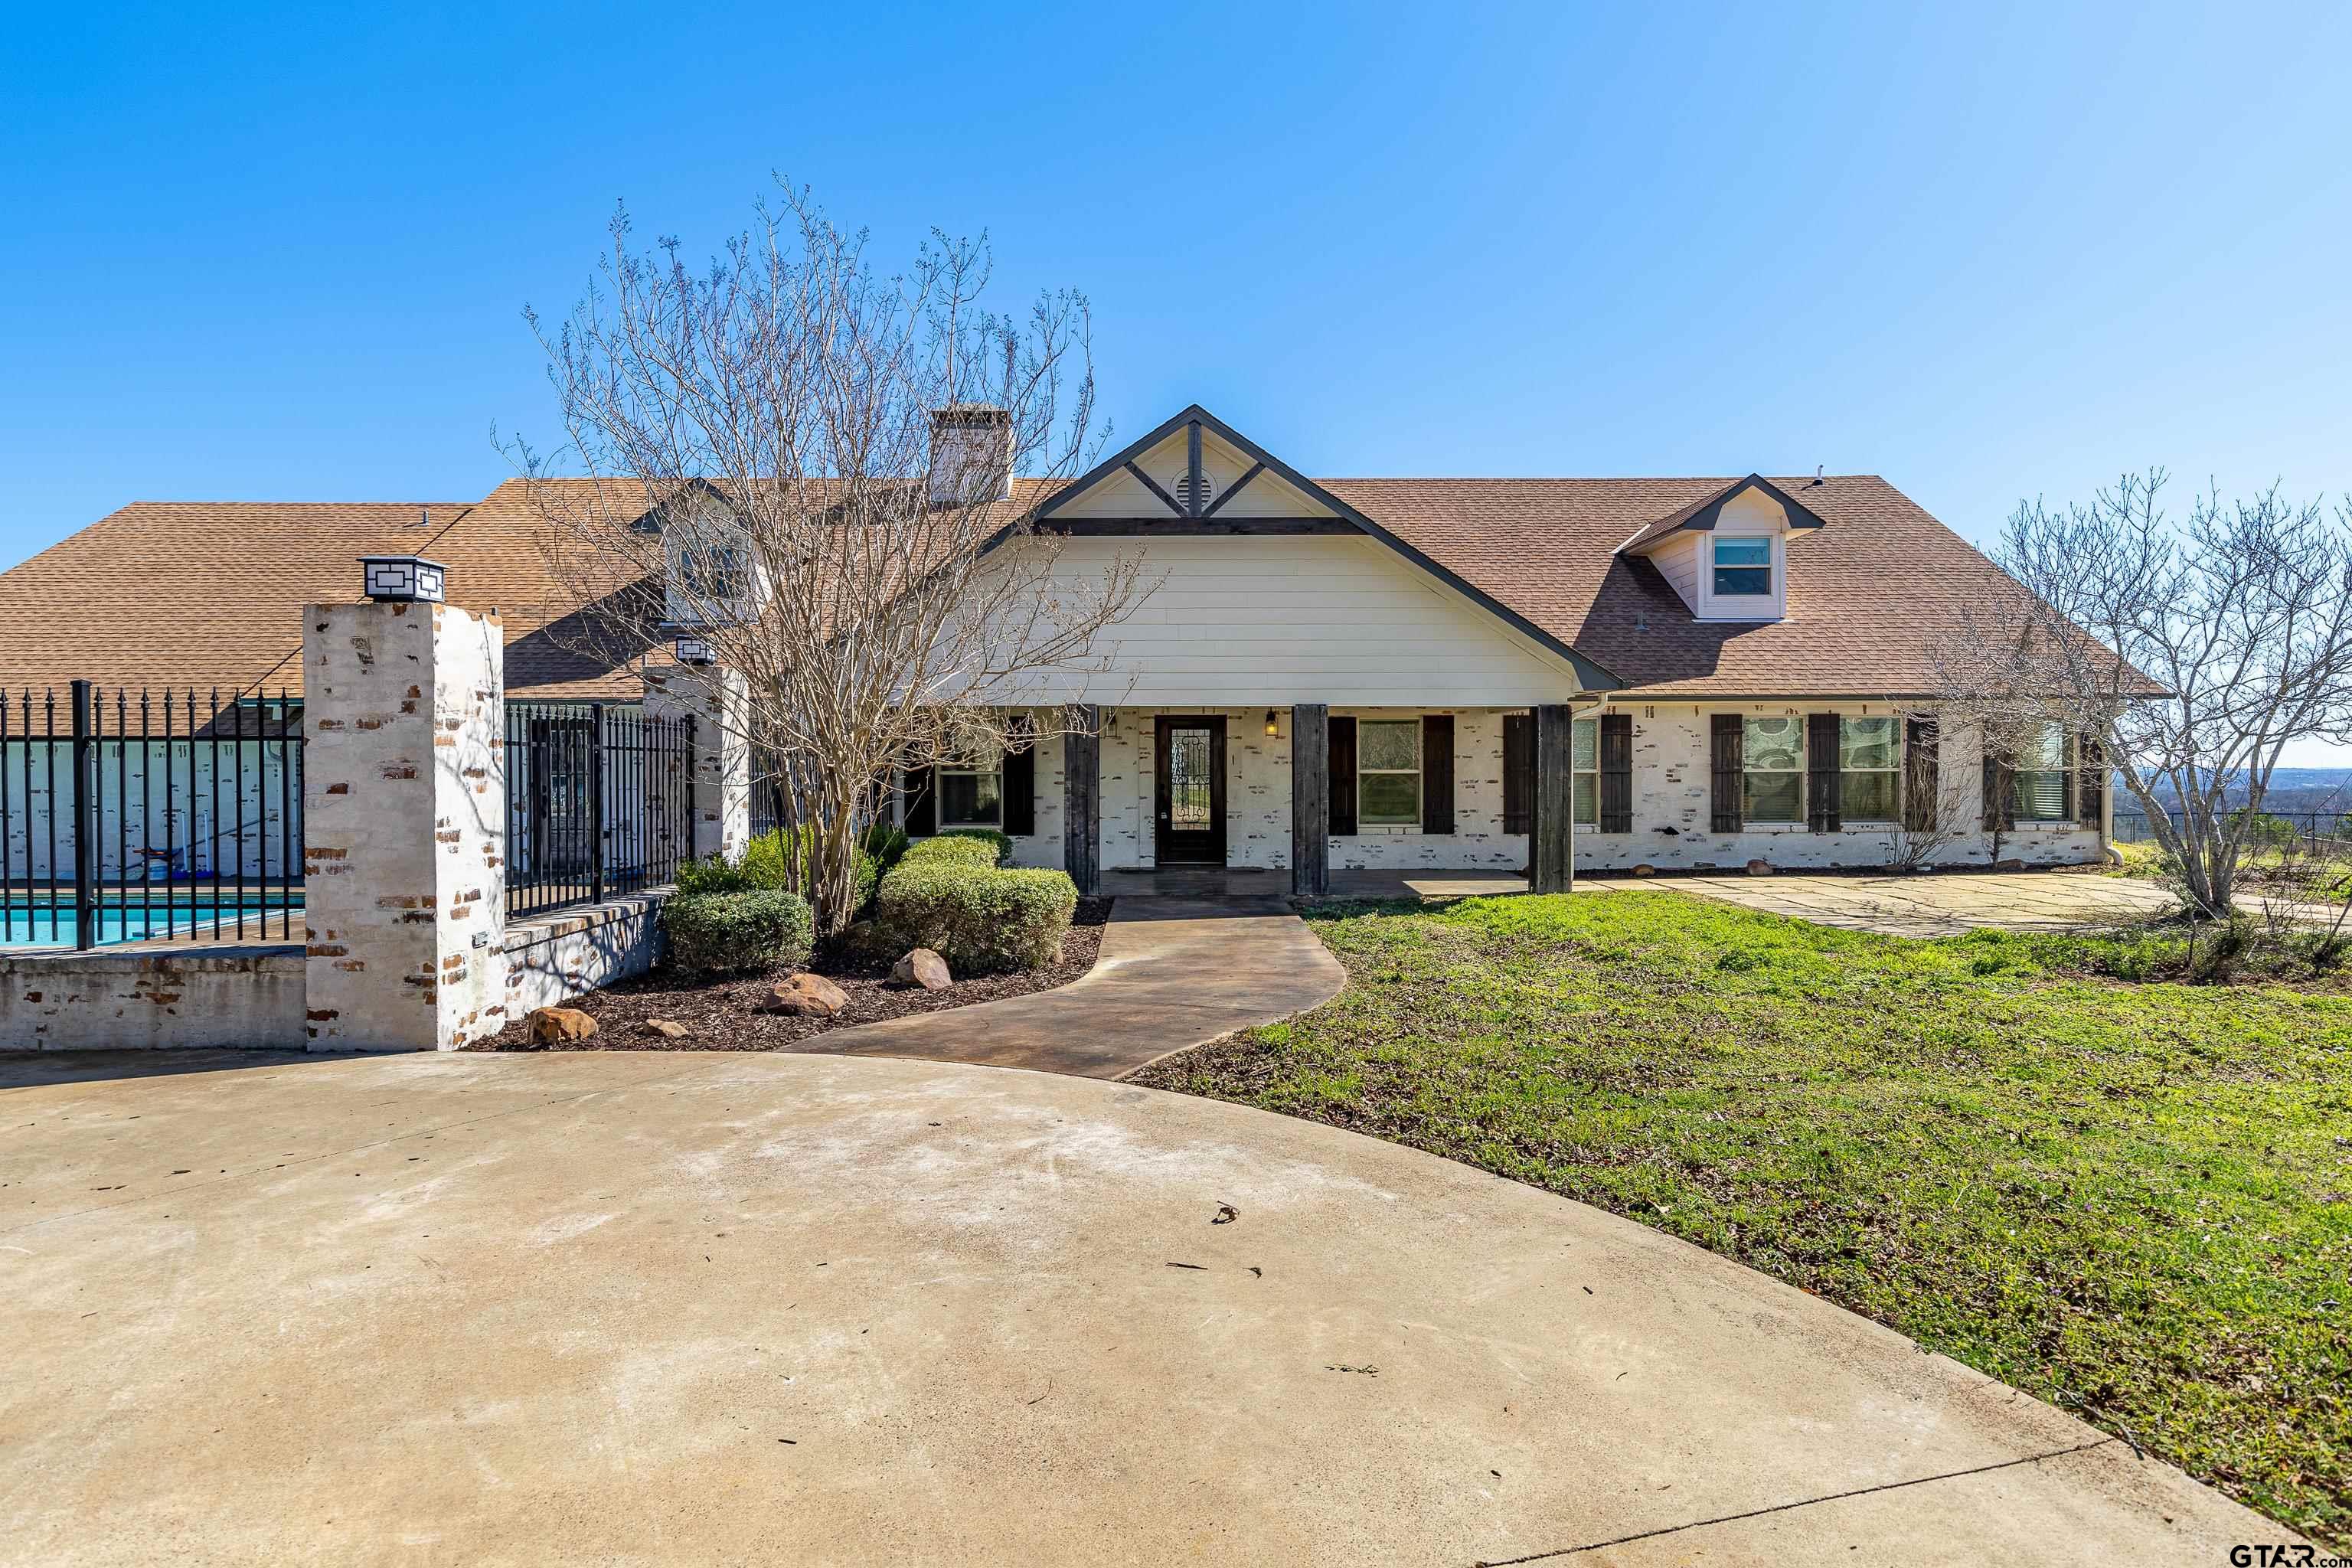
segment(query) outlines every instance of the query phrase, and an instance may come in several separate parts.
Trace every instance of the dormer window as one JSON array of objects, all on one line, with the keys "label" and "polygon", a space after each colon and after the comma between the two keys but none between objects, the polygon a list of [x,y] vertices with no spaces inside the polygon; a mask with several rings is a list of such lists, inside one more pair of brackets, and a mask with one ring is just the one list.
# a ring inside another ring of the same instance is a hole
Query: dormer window
[{"label": "dormer window", "polygon": [[1717,537],[1712,540],[1713,592],[1717,596],[1767,597],[1772,595],[1772,541],[1767,537]]}]

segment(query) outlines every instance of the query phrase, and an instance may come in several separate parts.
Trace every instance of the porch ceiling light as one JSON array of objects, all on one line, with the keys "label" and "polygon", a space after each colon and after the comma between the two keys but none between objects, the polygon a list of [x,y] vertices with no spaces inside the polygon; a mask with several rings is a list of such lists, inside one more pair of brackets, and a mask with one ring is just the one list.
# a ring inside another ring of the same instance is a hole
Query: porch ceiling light
[{"label": "porch ceiling light", "polygon": [[368,599],[379,602],[444,602],[445,569],[441,563],[413,555],[373,555],[360,558],[363,570],[363,592]]},{"label": "porch ceiling light", "polygon": [[1279,736],[1277,711],[1270,707],[1266,713],[1265,722],[1265,734],[1271,738]]}]

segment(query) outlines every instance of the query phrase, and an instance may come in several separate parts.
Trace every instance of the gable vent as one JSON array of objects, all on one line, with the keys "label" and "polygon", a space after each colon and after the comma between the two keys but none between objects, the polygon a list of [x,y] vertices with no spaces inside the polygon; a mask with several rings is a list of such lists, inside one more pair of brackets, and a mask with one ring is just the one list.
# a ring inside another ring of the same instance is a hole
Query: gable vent
[{"label": "gable vent", "polygon": [[1179,472],[1171,478],[1166,485],[1169,494],[1188,510],[1206,507],[1214,498],[1217,489],[1214,477],[1204,470],[1200,477],[1200,489],[1197,498],[1192,493],[1192,480],[1189,472]]}]

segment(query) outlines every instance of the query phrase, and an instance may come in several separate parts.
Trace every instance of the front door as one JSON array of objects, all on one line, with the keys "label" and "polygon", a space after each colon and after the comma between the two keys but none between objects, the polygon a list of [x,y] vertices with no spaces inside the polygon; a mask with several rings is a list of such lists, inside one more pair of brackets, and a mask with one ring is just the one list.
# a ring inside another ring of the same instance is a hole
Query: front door
[{"label": "front door", "polygon": [[1159,865],[1223,865],[1226,858],[1225,795],[1225,720],[1222,717],[1161,718],[1156,720],[1156,860]]}]

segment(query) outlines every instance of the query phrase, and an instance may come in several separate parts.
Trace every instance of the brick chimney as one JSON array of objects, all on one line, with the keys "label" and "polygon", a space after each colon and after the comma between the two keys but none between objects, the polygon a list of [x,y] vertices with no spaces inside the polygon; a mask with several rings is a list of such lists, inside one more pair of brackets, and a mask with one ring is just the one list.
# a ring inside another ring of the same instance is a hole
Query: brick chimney
[{"label": "brick chimney", "polygon": [[1013,418],[1009,409],[988,405],[957,404],[933,411],[929,489],[932,505],[952,506],[1010,499],[1013,449]]}]

